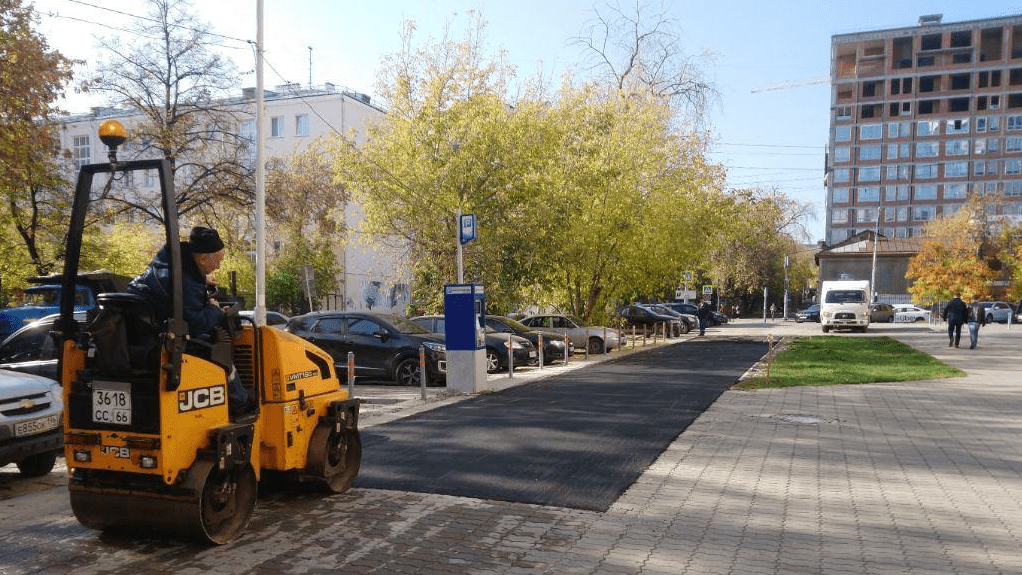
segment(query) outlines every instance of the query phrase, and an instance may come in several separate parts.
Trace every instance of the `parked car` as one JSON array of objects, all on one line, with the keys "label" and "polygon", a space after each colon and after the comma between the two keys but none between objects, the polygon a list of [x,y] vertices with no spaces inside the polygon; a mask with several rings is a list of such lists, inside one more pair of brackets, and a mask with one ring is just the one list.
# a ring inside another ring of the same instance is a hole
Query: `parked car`
[{"label": "parked car", "polygon": [[591,325],[577,317],[568,315],[549,314],[547,315],[535,315],[524,318],[521,323],[532,328],[537,328],[558,333],[562,335],[567,334],[575,347],[583,347],[593,354],[609,351],[619,346],[619,338],[617,329]]},{"label": "parked car", "polygon": [[[59,380],[58,365],[58,350],[53,339],[49,335],[53,328],[54,322],[59,318],[59,314],[53,314],[28,324],[14,332],[0,343],[0,369],[4,369],[43,376],[55,380]],[[80,322],[84,322],[86,318],[86,311],[74,312],[75,319]]]},{"label": "parked car", "polygon": [[637,305],[628,305],[620,309],[618,314],[626,327],[633,327],[640,328],[645,332],[658,332],[663,329],[669,337],[676,337],[682,333],[682,326],[683,322],[679,317],[655,311],[651,308]]},{"label": "parked car", "polygon": [[419,385],[419,346],[426,348],[427,383],[443,383],[446,379],[446,346],[444,336],[428,332],[416,323],[395,315],[373,312],[356,312],[322,311],[292,317],[284,329],[317,345],[333,357],[338,375],[343,381],[347,376],[347,353],[354,352],[355,377],[370,380],[390,380],[403,385]]},{"label": "parked car", "polygon": [[814,304],[804,309],[796,312],[795,317],[797,323],[809,321],[820,323],[820,307],[818,304]]},{"label": "parked car", "polygon": [[539,339],[542,335],[543,346],[542,353],[544,363],[548,364],[557,361],[563,361],[566,357],[570,357],[574,350],[569,338],[565,346],[565,337],[561,334],[533,329],[509,317],[504,316],[487,314],[484,319],[487,327],[497,332],[510,333],[528,339],[538,351]]},{"label": "parked car", "polygon": [[63,446],[62,414],[63,410],[62,389],[58,382],[52,379],[36,375],[0,369],[0,442],[0,467],[14,462],[23,476],[36,477],[48,474],[53,468]]},{"label": "parked car", "polygon": [[[692,315],[698,317],[698,306],[692,303],[678,302],[668,302],[659,304],[684,314]],[[711,327],[721,325],[729,321],[729,317],[717,310],[711,310],[709,324]]]},{"label": "parked car", "polygon": [[895,304],[893,307],[895,311],[895,322],[930,322],[932,315],[931,311],[911,304]]},{"label": "parked car", "polygon": [[1007,323],[1014,312],[1012,305],[1002,301],[992,301],[994,302],[985,301],[977,303],[983,311],[987,323],[997,322],[1000,323]]},{"label": "parked car", "polygon": [[[526,338],[504,332],[499,332],[487,327],[484,335],[485,343],[486,373],[494,373],[509,369],[509,347],[512,351],[516,368],[520,366],[538,365],[538,353],[532,343]],[[446,329],[445,315],[430,315],[410,318],[410,320],[432,333],[445,334]]]},{"label": "parked car", "polygon": [[685,334],[695,329],[698,329],[698,317],[694,315],[679,312],[660,304],[640,304],[644,307],[647,307],[655,312],[663,314],[671,315],[677,318],[681,321],[681,333]]},{"label": "parked car", "polygon": [[895,313],[894,308],[891,304],[879,303],[870,304],[870,323],[893,323],[895,320]]},{"label": "parked car", "polygon": [[[283,329],[289,321],[290,317],[275,311],[268,311],[265,312],[266,316],[266,325]],[[239,312],[239,315],[245,318],[254,319],[254,310],[244,310]]]}]

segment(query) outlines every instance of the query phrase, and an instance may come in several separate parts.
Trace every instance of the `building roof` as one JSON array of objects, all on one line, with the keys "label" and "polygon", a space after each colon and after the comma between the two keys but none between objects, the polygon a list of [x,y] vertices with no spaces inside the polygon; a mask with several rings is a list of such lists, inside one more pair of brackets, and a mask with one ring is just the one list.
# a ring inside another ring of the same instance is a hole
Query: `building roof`
[{"label": "building roof", "polygon": [[864,230],[832,246],[825,246],[814,256],[818,266],[820,258],[839,258],[843,257],[872,256],[874,249],[874,237],[877,238],[876,251],[878,257],[913,256],[921,249],[923,238],[889,238],[882,234],[877,234],[872,230]]}]

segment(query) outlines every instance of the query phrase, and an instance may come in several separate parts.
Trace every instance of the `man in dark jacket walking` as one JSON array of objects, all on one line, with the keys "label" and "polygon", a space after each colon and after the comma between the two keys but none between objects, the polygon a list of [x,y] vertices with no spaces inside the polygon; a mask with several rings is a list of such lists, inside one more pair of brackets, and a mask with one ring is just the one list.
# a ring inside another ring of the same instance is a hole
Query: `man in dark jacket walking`
[{"label": "man in dark jacket walking", "polygon": [[968,318],[970,342],[970,349],[975,349],[978,342],[979,327],[986,324],[985,310],[975,299],[968,307]]},{"label": "man in dark jacket walking", "polygon": [[710,320],[710,316],[712,312],[712,308],[707,300],[703,300],[701,305],[697,310],[697,315],[699,323],[699,335],[701,336],[705,334],[706,327],[708,326]]},{"label": "man in dark jacket walking", "polygon": [[962,325],[968,320],[968,308],[962,299],[960,293],[956,293],[955,297],[948,303],[943,312],[942,317],[947,323],[949,342],[949,346],[959,347]]}]

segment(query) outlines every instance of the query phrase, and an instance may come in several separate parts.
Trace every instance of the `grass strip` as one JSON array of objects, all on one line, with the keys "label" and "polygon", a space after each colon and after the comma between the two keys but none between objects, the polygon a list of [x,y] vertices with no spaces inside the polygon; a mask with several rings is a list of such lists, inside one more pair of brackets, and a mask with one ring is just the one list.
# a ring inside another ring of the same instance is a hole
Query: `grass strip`
[{"label": "grass strip", "polygon": [[778,354],[769,364],[769,376],[758,376],[736,385],[735,389],[752,389],[780,387],[908,381],[965,376],[963,372],[913,348],[887,337],[813,336],[792,341],[788,349]]}]

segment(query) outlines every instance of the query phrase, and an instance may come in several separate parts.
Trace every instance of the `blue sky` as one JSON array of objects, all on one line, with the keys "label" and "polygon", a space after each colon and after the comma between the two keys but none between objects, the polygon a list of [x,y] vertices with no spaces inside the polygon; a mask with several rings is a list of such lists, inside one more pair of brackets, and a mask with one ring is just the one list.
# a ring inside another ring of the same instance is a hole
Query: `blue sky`
[{"label": "blue sky", "polygon": [[[711,125],[714,135],[712,159],[727,166],[729,185],[776,187],[797,200],[813,204],[817,219],[808,223],[811,241],[823,239],[824,190],[822,181],[829,117],[830,86],[821,79],[829,76],[831,35],[916,25],[920,15],[941,14],[949,22],[1022,14],[1021,1],[987,0],[983,2],[895,0],[880,1],[714,0],[648,1],[654,11],[664,10],[679,28],[685,52],[691,56],[707,55],[703,71],[721,90],[721,102],[712,110]],[[570,42],[606,3],[577,0],[466,0],[376,0],[368,3],[345,0],[264,0],[267,86],[288,82],[308,83],[311,70],[313,84],[330,82],[372,95],[380,56],[400,50],[400,23],[407,18],[417,22],[419,39],[441,35],[445,23],[456,17],[453,30],[460,36],[468,9],[478,10],[488,22],[489,47],[506,49],[521,78],[539,73],[554,78],[581,65],[582,52]],[[93,32],[108,36],[117,32],[89,22],[123,23],[131,15],[145,12],[140,0],[34,0],[42,18],[40,30],[66,56],[95,62]],[[214,31],[236,39],[255,39],[255,0],[193,1],[198,17],[212,24]],[[252,52],[242,42],[224,41],[240,70],[252,68]],[[104,102],[72,97],[63,107],[75,113]],[[621,6],[635,6],[634,0],[621,0]]]}]

